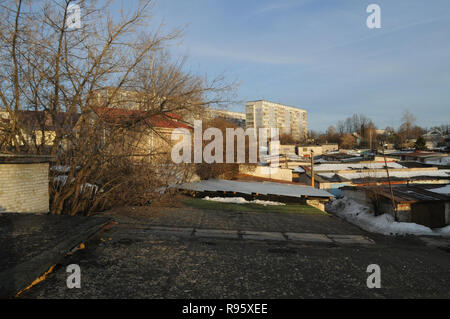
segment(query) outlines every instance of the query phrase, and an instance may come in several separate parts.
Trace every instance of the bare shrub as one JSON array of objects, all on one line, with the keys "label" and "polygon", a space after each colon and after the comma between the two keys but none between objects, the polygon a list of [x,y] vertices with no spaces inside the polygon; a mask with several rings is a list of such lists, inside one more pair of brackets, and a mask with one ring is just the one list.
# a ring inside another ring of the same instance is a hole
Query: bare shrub
[{"label": "bare shrub", "polygon": [[[168,152],[153,148],[146,143],[151,133],[170,143],[151,120],[158,116],[173,122],[171,115],[201,114],[204,107],[229,102],[224,98],[231,88],[220,77],[211,81],[183,71],[183,62],[172,62],[165,48],[180,36],[181,30],[163,33],[159,27],[149,32],[151,1],[140,1],[130,15],[123,14],[118,22],[109,11],[109,1],[100,6],[96,1],[77,1],[82,13],[80,29],[69,29],[66,21],[72,0],[44,1],[36,6],[27,1],[0,1],[0,107],[6,110],[0,124],[0,151],[13,153],[50,154],[55,157],[56,167],[67,167],[64,173],[52,173],[51,186],[51,214],[88,214],[95,210],[118,204],[142,204],[150,202],[172,183],[185,181],[191,175],[189,166],[166,167],[172,163],[161,159]],[[119,108],[134,110],[125,118],[110,116],[100,110]],[[35,128],[21,118],[24,111],[38,112]]]}]

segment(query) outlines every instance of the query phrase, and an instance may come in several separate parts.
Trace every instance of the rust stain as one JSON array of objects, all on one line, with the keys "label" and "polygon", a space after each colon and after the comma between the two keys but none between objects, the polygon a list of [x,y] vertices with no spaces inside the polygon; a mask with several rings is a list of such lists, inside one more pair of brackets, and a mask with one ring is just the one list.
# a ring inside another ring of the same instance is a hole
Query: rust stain
[{"label": "rust stain", "polygon": [[80,244],[80,245],[70,251],[65,254],[68,256],[73,255],[74,252],[85,249],[86,247],[87,246],[83,243]]},{"label": "rust stain", "polygon": [[22,290],[21,290],[17,293],[15,297],[17,298],[18,297],[24,292],[28,290],[37,284],[45,280],[48,274],[50,274],[56,266],[56,264],[54,264],[42,275],[38,278],[34,280],[31,284]]},{"label": "rust stain", "polygon": [[109,223],[101,228],[101,231],[105,231],[110,229],[114,227],[114,226],[118,224],[116,221],[113,221]]},{"label": "rust stain", "polygon": [[[15,295],[16,299],[18,297],[24,292],[28,290],[37,284],[45,280],[48,274],[49,274],[53,271],[56,266],[56,264],[54,264],[42,275],[38,278],[34,280],[31,284],[22,290],[21,290]],[[66,254],[67,255],[72,255],[74,252],[85,249],[86,247],[85,243],[82,242],[82,243],[71,251]]]}]

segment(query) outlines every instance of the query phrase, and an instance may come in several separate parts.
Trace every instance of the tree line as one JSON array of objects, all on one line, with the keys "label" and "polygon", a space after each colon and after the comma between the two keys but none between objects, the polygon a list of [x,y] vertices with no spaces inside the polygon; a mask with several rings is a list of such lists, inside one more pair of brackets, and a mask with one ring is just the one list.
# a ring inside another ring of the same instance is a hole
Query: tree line
[{"label": "tree line", "polygon": [[[354,114],[344,120],[339,120],[336,125],[330,125],[325,132],[317,132],[313,130],[309,131],[308,138],[310,142],[322,144],[323,143],[338,143],[342,149],[352,149],[356,147],[376,149],[382,144],[391,144],[396,148],[401,149],[418,146],[415,143],[417,139],[422,139],[427,130],[421,127],[416,124],[416,117],[410,111],[405,110],[402,115],[400,126],[396,129],[389,126],[380,130],[371,119],[362,114]],[[450,125],[440,125],[442,126],[432,128],[440,131],[444,136],[449,134]],[[424,145],[421,144],[418,148],[424,149]]]}]

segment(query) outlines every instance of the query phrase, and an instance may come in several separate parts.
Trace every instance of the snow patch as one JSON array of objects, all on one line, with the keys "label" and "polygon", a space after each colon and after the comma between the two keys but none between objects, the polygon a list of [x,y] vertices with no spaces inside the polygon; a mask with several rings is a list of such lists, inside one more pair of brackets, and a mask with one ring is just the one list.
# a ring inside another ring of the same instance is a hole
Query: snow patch
[{"label": "snow patch", "polygon": [[[402,178],[423,177],[421,176],[428,177],[435,177],[450,178],[450,169],[444,169],[442,170],[436,170],[432,171],[428,170],[406,171],[395,171],[389,172],[390,177]],[[382,178],[387,177],[387,173],[384,171],[375,171],[377,172],[369,171],[364,172],[350,173],[345,173],[337,174],[338,176],[352,180],[354,179],[369,178],[367,177],[376,178]],[[318,175],[325,178],[331,178],[337,173],[326,173],[318,172],[317,176]]]},{"label": "snow patch", "polygon": [[425,226],[407,222],[396,222],[392,215],[386,214],[375,216],[370,212],[370,208],[362,205],[348,198],[344,198],[334,201],[327,206],[327,211],[332,213],[340,217],[349,222],[354,224],[367,231],[381,234],[394,236],[403,235],[425,235],[450,237],[450,225],[439,229],[432,229]]},{"label": "snow patch", "polygon": [[447,185],[443,187],[433,189],[429,189],[427,190],[433,192],[446,195],[450,195],[450,184]]},{"label": "snow patch", "polygon": [[450,156],[444,156],[446,157],[441,157],[437,159],[429,160],[425,160],[426,165],[427,164],[438,165],[442,165],[446,166],[450,165]]},{"label": "snow patch", "polygon": [[[371,162],[367,163],[344,163],[346,164],[340,163],[336,163],[322,164],[318,165],[314,168],[316,172],[323,171],[327,171],[346,170],[350,170],[373,169],[381,169],[385,167],[385,163],[375,162]],[[404,166],[398,163],[394,162],[388,162],[387,165],[390,168],[405,168]]]},{"label": "snow patch", "polygon": [[299,166],[293,170],[293,172],[304,173],[305,173],[305,170],[300,166]]},{"label": "snow patch", "polygon": [[70,171],[71,167],[72,166],[55,165],[50,168],[51,171],[54,171],[62,173],[68,173]]},{"label": "snow patch", "polygon": [[228,203],[245,204],[251,203],[256,204],[265,205],[263,206],[272,205],[276,206],[285,205],[284,203],[270,201],[258,200],[248,201],[242,197],[209,197],[207,196],[202,199],[206,200],[220,202]]}]

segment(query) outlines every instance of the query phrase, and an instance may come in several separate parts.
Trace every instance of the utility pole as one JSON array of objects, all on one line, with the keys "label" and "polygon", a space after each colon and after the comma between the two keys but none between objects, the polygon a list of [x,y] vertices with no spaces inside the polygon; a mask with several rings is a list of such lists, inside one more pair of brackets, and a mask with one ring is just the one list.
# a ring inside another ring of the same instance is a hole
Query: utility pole
[{"label": "utility pole", "polygon": [[314,189],[315,186],[314,175],[314,152],[311,148],[311,185]]},{"label": "utility pole", "polygon": [[393,191],[390,178],[387,162],[385,154],[385,150],[384,148],[385,146],[384,141],[382,147],[385,166],[386,170],[388,179],[389,186],[391,197],[393,210],[394,212],[394,218],[396,222],[397,220],[397,212],[394,198]]}]

